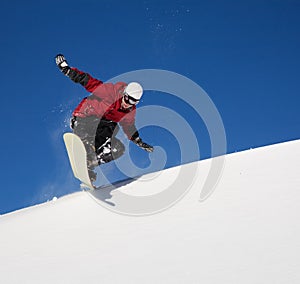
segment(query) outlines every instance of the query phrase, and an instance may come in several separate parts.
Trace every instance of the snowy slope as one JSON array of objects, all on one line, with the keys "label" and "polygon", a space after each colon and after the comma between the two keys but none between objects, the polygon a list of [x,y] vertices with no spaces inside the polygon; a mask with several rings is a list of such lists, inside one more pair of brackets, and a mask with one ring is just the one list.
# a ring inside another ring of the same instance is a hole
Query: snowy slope
[{"label": "snowy slope", "polygon": [[[136,217],[115,213],[98,204],[104,201],[95,201],[95,197],[85,192],[81,192],[64,197],[54,201],[1,216],[0,221],[0,283],[252,283],[300,283],[300,178],[299,174],[300,162],[300,140],[227,155],[226,165],[221,179],[214,193],[205,202],[199,202],[200,191],[211,160],[198,162],[198,174],[189,191],[181,200],[172,207],[158,214]],[[138,195],[148,190],[159,191],[160,184],[168,183],[179,168],[174,168],[163,172],[155,178],[151,177],[131,182],[111,192],[112,198],[120,191],[128,192],[133,195]]]}]

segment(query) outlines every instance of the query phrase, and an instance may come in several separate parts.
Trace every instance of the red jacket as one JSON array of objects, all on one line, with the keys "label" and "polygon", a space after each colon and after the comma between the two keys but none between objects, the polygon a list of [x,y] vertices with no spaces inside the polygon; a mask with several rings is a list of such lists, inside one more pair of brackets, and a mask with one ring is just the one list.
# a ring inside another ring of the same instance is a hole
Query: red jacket
[{"label": "red jacket", "polygon": [[[101,119],[102,118],[116,122],[119,122],[128,138],[131,139],[132,135],[137,131],[135,125],[136,106],[132,106],[131,108],[127,109],[121,109],[121,103],[123,95],[123,92],[127,84],[123,82],[119,82],[115,84],[109,83],[104,83],[101,81],[92,77],[92,76],[79,70],[75,68],[72,68],[75,76],[81,79],[72,79],[73,81],[81,83],[88,92],[93,94],[83,99],[73,112],[73,116],[80,117],[96,116]],[[84,75],[84,80],[79,76],[83,77]]]}]

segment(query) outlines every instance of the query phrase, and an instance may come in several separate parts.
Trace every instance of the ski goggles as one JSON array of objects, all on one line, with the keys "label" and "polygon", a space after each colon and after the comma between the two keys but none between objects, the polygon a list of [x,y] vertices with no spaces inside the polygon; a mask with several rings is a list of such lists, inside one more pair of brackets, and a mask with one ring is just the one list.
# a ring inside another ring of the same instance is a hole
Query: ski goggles
[{"label": "ski goggles", "polygon": [[127,94],[125,93],[123,97],[124,97],[124,100],[126,104],[132,105],[136,105],[139,101],[140,100],[137,100],[131,97]]}]

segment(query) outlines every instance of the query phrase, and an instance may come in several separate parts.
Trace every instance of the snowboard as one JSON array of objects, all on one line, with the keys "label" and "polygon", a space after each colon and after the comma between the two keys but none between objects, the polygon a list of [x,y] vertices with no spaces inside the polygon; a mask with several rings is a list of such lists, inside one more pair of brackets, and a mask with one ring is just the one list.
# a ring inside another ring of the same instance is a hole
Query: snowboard
[{"label": "snowboard", "polygon": [[89,189],[93,189],[95,188],[92,183],[90,179],[88,174],[87,163],[87,159],[86,150],[83,143],[80,138],[76,135],[72,133],[65,133],[63,136],[64,141],[67,151],[72,170],[75,177],[76,178],[82,182],[83,186],[89,188]]}]

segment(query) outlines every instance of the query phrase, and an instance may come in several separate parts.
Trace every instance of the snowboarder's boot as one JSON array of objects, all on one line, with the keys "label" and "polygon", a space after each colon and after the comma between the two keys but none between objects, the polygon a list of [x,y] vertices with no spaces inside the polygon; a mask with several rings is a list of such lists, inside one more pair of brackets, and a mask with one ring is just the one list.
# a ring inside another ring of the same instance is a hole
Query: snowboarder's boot
[{"label": "snowboarder's boot", "polygon": [[96,181],[97,177],[97,174],[92,170],[88,169],[88,171],[89,177],[92,183]]}]

